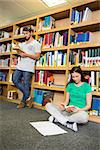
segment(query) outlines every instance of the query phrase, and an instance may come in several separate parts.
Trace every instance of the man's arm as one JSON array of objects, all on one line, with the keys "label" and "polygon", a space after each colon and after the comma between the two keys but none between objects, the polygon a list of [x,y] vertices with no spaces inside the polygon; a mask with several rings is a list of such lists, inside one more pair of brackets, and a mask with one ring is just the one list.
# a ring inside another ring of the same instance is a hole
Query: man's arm
[{"label": "man's arm", "polygon": [[28,57],[32,59],[39,59],[40,57],[40,53],[32,54],[28,54],[24,52],[20,53],[20,56],[23,57]]}]

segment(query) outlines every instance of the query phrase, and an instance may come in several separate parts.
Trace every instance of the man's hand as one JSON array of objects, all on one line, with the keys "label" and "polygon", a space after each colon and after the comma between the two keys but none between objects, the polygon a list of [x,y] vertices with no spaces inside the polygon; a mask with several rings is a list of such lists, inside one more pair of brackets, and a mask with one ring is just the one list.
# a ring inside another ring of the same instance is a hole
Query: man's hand
[{"label": "man's hand", "polygon": [[19,55],[22,57],[27,57],[27,53],[23,52],[19,52]]}]

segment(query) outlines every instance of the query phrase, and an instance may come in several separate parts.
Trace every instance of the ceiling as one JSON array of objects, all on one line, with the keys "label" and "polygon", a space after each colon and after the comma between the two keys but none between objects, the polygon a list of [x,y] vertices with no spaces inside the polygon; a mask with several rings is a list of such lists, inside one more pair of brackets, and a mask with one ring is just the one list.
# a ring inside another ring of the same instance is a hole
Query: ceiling
[{"label": "ceiling", "polygon": [[66,5],[65,3],[61,5],[59,5],[55,7],[50,8],[45,5],[41,0],[0,0],[0,26],[2,26],[13,23],[13,22],[20,21],[20,20],[35,16],[42,14],[46,12],[48,12],[55,9],[63,7],[71,6],[71,4],[78,3],[79,3],[83,0],[66,0]]}]

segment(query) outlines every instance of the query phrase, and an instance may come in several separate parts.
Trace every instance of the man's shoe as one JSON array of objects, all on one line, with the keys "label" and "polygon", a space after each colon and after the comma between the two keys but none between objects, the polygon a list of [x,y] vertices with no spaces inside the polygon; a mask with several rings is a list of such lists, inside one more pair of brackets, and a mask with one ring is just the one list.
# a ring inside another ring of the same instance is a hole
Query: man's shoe
[{"label": "man's shoe", "polygon": [[25,104],[21,102],[18,106],[17,104],[17,108],[20,109],[25,107]]},{"label": "man's shoe", "polygon": [[26,101],[26,106],[29,106],[27,107],[32,108],[33,106],[32,102],[32,98],[30,96]]}]

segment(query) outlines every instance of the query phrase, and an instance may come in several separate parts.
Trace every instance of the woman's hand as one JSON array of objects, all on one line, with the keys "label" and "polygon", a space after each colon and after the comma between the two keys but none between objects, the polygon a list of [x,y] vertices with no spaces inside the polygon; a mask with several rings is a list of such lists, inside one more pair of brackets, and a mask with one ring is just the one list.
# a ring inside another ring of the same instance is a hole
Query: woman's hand
[{"label": "woman's hand", "polygon": [[60,107],[61,110],[65,110],[65,103],[60,103],[59,107]]},{"label": "woman's hand", "polygon": [[73,112],[74,112],[75,108],[76,107],[69,107],[65,109],[67,110],[66,111],[70,113]]},{"label": "woman's hand", "polygon": [[77,112],[82,111],[82,109],[75,106],[68,106],[66,109],[66,111],[70,113],[73,112]]}]

